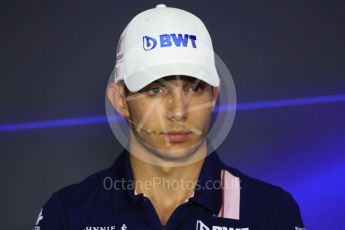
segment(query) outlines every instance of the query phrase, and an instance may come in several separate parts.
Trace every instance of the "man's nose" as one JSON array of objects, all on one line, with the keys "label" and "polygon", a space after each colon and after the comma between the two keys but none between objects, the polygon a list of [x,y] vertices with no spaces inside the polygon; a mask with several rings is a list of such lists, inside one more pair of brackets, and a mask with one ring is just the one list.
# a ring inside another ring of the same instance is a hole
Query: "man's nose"
[{"label": "man's nose", "polygon": [[187,105],[186,96],[183,90],[175,90],[170,96],[168,99],[167,104],[167,111],[166,111],[168,119],[181,120],[185,120],[187,117],[187,111],[186,107]]}]

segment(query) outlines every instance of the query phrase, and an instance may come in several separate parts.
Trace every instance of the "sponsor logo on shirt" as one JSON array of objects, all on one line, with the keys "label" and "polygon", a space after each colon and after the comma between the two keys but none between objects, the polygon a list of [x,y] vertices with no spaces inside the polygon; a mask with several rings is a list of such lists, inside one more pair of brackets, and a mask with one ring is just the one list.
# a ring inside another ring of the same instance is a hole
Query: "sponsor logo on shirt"
[{"label": "sponsor logo on shirt", "polygon": [[195,35],[185,34],[162,34],[157,38],[151,37],[147,35],[143,36],[143,48],[146,52],[147,51],[154,49],[159,43],[159,47],[163,48],[166,47],[188,47],[192,46],[193,48],[197,48],[196,43],[197,39]]},{"label": "sponsor logo on shirt", "polygon": [[[99,227],[91,226],[90,227],[86,227],[82,230],[117,230],[119,229],[114,226],[103,226]],[[127,230],[127,226],[124,224],[123,224],[120,229],[123,230]]]},{"label": "sponsor logo on shirt", "polygon": [[36,227],[35,225],[34,230],[40,230],[40,227],[38,226],[40,222],[43,218],[42,211],[43,213],[43,209],[41,209],[36,221],[36,225],[35,223]]},{"label": "sponsor logo on shirt", "polygon": [[43,209],[41,209],[36,221],[36,225],[38,225],[41,220],[43,219],[43,214],[42,216]]},{"label": "sponsor logo on shirt", "polygon": [[201,221],[202,220],[197,220],[196,225],[196,230],[249,230],[249,228],[236,228],[224,226],[215,226],[217,225],[208,226]]},{"label": "sponsor logo on shirt", "polygon": [[116,229],[115,226],[105,226],[101,227],[86,227],[82,230],[115,230]]}]

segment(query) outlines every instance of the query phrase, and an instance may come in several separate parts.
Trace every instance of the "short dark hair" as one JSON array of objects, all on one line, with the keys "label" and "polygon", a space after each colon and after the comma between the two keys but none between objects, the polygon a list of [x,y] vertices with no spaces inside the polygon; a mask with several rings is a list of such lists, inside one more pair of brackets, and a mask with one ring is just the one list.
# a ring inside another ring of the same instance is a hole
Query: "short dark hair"
[{"label": "short dark hair", "polygon": [[129,96],[127,95],[133,94],[127,87],[123,80],[121,81],[119,81],[118,84],[123,87],[124,92],[125,96]]}]

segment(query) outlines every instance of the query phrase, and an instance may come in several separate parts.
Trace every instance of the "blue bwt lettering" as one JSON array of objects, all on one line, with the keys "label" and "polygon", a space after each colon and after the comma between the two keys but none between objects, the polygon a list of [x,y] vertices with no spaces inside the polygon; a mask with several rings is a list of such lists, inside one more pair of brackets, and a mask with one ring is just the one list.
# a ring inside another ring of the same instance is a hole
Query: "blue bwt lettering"
[{"label": "blue bwt lettering", "polygon": [[[183,34],[161,34],[160,36],[159,34],[159,39],[160,47],[170,47],[174,45],[176,47],[187,47],[191,45],[193,48],[197,48],[196,43],[197,39],[195,35]],[[145,51],[151,50],[156,47],[157,43],[157,41],[155,38],[147,36],[143,36],[143,47]]]}]

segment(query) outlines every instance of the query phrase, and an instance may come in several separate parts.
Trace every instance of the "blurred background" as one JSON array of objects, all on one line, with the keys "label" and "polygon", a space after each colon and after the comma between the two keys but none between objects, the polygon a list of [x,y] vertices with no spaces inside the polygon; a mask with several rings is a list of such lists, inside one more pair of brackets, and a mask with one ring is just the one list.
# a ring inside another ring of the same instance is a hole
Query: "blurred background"
[{"label": "blurred background", "polygon": [[48,1],[2,0],[0,6],[0,198],[0,229],[32,229],[41,207],[53,192],[67,185],[78,182],[88,175],[111,165],[122,148],[113,135],[105,118],[105,87],[115,62],[115,52],[118,39],[123,29],[135,15],[160,3],[190,11],[200,17],[206,25],[212,37],[215,51],[229,67],[235,83],[239,108],[230,134],[218,151],[223,161],[253,177],[281,186],[292,194],[298,203],[307,229],[338,229],[345,225],[344,213],[345,199],[345,2],[341,0],[275,1],[270,0],[212,1],[117,1],[113,0],[89,1],[74,0]]}]

